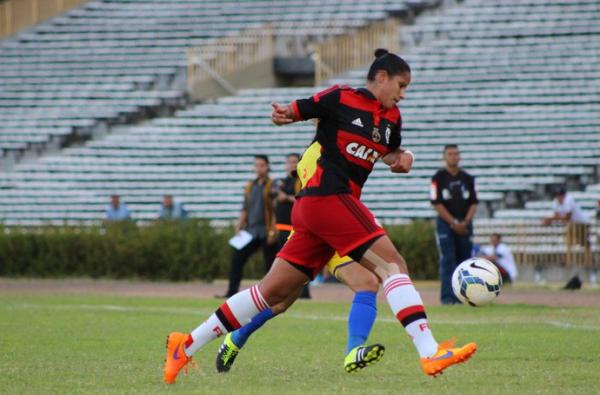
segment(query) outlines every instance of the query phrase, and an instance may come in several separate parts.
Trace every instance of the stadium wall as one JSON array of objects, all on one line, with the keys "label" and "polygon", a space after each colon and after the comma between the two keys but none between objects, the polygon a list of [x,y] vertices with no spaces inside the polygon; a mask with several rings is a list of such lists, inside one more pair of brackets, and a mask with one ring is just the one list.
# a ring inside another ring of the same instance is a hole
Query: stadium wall
[{"label": "stadium wall", "polygon": [[89,0],[0,0],[0,38],[6,37],[57,15],[72,8],[76,7],[88,1]]}]

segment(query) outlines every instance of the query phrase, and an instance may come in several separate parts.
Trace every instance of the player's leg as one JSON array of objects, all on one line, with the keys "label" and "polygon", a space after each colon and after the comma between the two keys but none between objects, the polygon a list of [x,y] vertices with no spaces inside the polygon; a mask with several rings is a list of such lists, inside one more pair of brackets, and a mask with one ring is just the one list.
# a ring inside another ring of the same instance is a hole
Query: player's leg
[{"label": "player's leg", "polygon": [[420,296],[414,287],[408,275],[407,265],[381,227],[376,224],[373,215],[357,198],[349,194],[323,197],[307,200],[305,207],[313,213],[306,220],[306,228],[321,238],[342,255],[348,255],[378,276],[382,283],[387,300],[394,313],[412,339],[420,355],[423,369],[427,374],[436,375],[448,366],[465,360],[471,356],[477,346],[473,343],[458,349],[446,344],[438,345],[431,332]]},{"label": "player's leg", "polygon": [[277,258],[272,268],[263,279],[260,284],[235,294],[226,301],[203,323],[189,334],[175,332],[170,334],[167,339],[167,354],[164,371],[164,378],[166,383],[174,383],[179,372],[191,360],[191,356],[203,346],[218,337],[239,329],[242,325],[247,323],[260,312],[284,301],[299,290],[310,277],[281,258]]},{"label": "player's leg", "polygon": [[173,384],[179,371],[189,362],[191,356],[203,346],[217,337],[239,329],[262,311],[270,307],[282,303],[299,291],[306,282],[313,278],[316,273],[322,269],[334,253],[333,249],[315,235],[305,229],[302,219],[302,198],[294,206],[292,213],[293,222],[298,224],[297,231],[280,252],[271,269],[259,284],[237,294],[231,297],[224,303],[202,324],[188,335],[177,333],[170,334],[167,341],[167,358],[165,362],[165,381]]},{"label": "player's leg", "polygon": [[279,250],[277,243],[269,243],[269,240],[263,240],[262,243],[262,250],[263,258],[265,269],[265,273],[269,271],[271,266],[275,259],[276,255]]},{"label": "player's leg", "polygon": [[[451,341],[438,345],[432,334],[421,298],[409,277],[406,263],[402,256],[398,253],[390,239],[385,235],[373,242],[363,254],[359,262],[377,275],[383,282],[383,288],[389,304],[393,312],[411,338],[421,358],[421,364],[425,373],[434,376],[440,374],[446,368],[454,364],[467,360],[475,352],[477,347],[475,343],[470,343],[462,347],[455,347]],[[360,254],[360,250],[354,252]]]},{"label": "player's leg", "polygon": [[355,292],[348,318],[348,333],[346,355],[344,362],[344,367],[347,372],[353,372],[378,362],[383,356],[385,348],[382,344],[365,345],[370,333],[377,315],[377,293],[379,286],[379,281],[375,275],[348,257],[340,257],[336,254],[328,264],[328,268],[333,275]]},{"label": "player's leg", "polygon": [[291,306],[301,293],[299,289],[295,294],[291,294],[287,299],[280,303],[264,310],[254,317],[250,322],[239,329],[233,332],[228,333],[225,338],[218,351],[216,359],[216,368],[218,372],[224,373],[230,370],[237,356],[246,343],[250,336],[272,318],[286,311],[289,306]]},{"label": "player's leg", "polygon": [[[299,293],[292,294],[283,302],[262,311],[248,323],[237,330],[226,335],[224,340],[218,351],[216,362],[217,371],[222,372],[228,372],[236,358],[240,350],[245,344],[251,335],[273,317],[286,311],[289,306],[298,298]],[[291,235],[291,232],[281,230],[278,234],[278,239],[277,244],[272,246],[265,242],[263,245],[263,256],[265,263],[269,260],[274,261],[276,253],[281,250]],[[267,264],[266,270],[270,270],[270,264]]]}]

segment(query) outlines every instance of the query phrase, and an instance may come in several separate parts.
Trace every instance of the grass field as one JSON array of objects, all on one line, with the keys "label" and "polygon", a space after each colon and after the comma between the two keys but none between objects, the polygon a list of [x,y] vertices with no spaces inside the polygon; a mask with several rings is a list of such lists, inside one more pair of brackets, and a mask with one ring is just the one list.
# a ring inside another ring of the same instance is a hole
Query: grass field
[{"label": "grass field", "polygon": [[409,340],[386,307],[382,306],[370,340],[386,344],[386,355],[379,364],[352,375],[345,373],[342,368],[348,303],[298,302],[286,315],[269,323],[250,340],[228,375],[217,374],[214,369],[214,360],[218,342],[214,342],[195,356],[200,369],[180,378],[176,385],[167,387],[162,381],[165,335],[172,330],[189,331],[217,307],[219,300],[207,300],[107,297],[103,296],[0,296],[0,394],[48,393],[225,394],[251,393],[262,394],[338,393],[369,394],[397,393],[418,394],[521,394],[526,393],[587,394],[600,392],[600,308],[555,308],[519,305],[497,305],[478,309],[462,306],[448,308],[434,307],[428,310],[432,327],[439,341],[456,335],[462,341],[476,341],[480,349],[468,363],[450,369],[438,379],[427,378],[419,369],[417,356]]}]

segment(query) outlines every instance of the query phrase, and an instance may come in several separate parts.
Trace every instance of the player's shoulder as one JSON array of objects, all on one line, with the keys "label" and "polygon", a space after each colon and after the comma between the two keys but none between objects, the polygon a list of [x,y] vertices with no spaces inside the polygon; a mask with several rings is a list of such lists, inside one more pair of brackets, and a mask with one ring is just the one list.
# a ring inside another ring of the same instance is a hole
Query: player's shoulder
[{"label": "player's shoulder", "polygon": [[346,85],[340,85],[336,84],[320,91],[313,95],[313,99],[317,102],[324,100],[329,101],[334,100],[338,100],[342,93],[340,92],[351,89]]},{"label": "player's shoulder", "polygon": [[446,176],[446,170],[443,168],[439,168],[434,174],[432,178],[436,180],[438,180]]},{"label": "player's shoulder", "polygon": [[321,90],[316,94],[321,96],[333,93],[344,91],[352,91],[356,90],[348,85],[342,85],[336,84]]},{"label": "player's shoulder", "polygon": [[385,118],[389,119],[395,123],[396,124],[402,123],[401,122],[401,114],[400,109],[396,106],[394,106],[388,109],[387,109],[384,115]]},{"label": "player's shoulder", "polygon": [[460,171],[461,176],[466,179],[470,180],[474,180],[475,178],[475,177],[465,170],[461,168]]}]

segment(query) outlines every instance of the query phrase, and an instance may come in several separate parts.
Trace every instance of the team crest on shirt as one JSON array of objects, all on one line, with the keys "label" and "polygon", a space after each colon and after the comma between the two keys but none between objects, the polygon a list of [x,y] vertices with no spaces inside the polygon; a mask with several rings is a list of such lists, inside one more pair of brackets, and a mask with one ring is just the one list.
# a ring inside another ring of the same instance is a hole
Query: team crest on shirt
[{"label": "team crest on shirt", "polygon": [[381,140],[381,135],[378,128],[376,127],[375,126],[372,132],[372,139],[375,143],[379,143]]},{"label": "team crest on shirt", "polygon": [[389,144],[391,134],[391,130],[389,126],[390,125],[386,126],[385,135],[386,144]]}]

